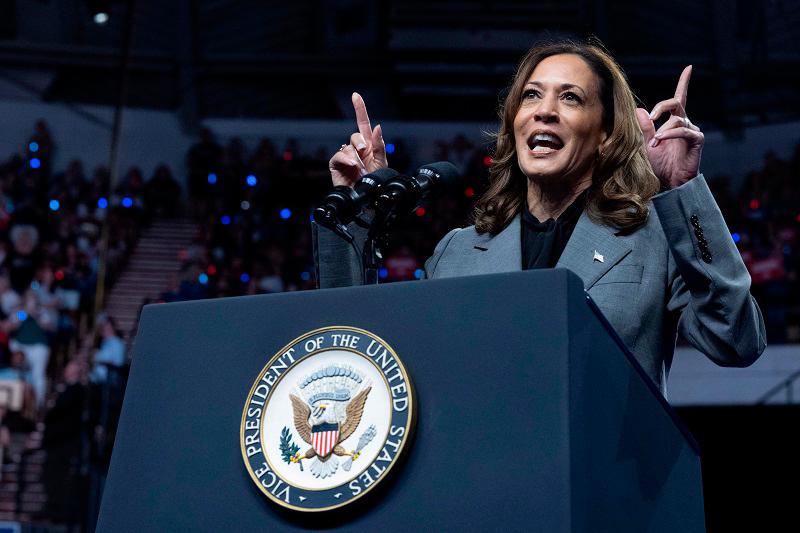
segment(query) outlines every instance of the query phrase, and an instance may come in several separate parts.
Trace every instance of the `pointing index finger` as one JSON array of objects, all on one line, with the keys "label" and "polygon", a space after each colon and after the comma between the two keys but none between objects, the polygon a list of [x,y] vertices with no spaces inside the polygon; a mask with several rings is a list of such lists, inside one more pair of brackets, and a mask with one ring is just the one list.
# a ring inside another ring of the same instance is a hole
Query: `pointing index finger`
[{"label": "pointing index finger", "polygon": [[356,115],[358,129],[364,138],[368,143],[372,135],[372,130],[369,117],[367,111],[364,101],[360,94],[354,92],[352,95],[352,101]]},{"label": "pointing index finger", "polygon": [[685,67],[680,76],[676,89],[674,97],[679,101],[685,109],[686,104],[689,82],[691,77],[692,69],[692,65],[688,65],[690,66]]}]

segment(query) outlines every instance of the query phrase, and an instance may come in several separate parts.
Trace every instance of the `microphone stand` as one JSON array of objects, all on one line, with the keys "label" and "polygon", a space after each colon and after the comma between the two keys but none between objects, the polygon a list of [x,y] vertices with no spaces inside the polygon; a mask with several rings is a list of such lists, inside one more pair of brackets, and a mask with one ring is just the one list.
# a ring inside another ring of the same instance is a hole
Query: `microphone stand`
[{"label": "microphone stand", "polygon": [[380,263],[383,259],[382,250],[386,244],[388,239],[388,235],[391,225],[396,219],[396,209],[393,207],[386,211],[377,209],[369,229],[362,253],[363,279],[365,285],[375,285],[379,283],[379,271]]}]

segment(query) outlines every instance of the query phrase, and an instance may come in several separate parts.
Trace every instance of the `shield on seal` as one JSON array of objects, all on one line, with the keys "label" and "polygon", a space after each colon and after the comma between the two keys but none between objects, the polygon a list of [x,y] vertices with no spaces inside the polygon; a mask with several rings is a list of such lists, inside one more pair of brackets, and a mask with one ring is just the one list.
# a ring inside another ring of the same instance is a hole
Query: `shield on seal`
[{"label": "shield on seal", "polygon": [[338,442],[339,434],[339,423],[323,423],[313,426],[311,429],[312,445],[317,454],[322,458],[327,457],[331,452]]}]

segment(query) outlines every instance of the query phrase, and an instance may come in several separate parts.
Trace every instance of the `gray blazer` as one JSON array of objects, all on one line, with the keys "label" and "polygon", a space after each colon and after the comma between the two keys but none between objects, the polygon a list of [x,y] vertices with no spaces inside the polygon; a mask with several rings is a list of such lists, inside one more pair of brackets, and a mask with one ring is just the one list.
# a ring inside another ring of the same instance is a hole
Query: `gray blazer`
[{"label": "gray blazer", "polygon": [[[757,359],[767,345],[762,314],[749,292],[750,277],[733,242],[724,220],[703,176],[699,175],[684,185],[653,197],[648,223],[626,235],[591,220],[584,211],[556,267],[570,269],[582,279],[586,290],[649,375],[664,393],[678,332],[696,348],[722,366],[747,366]],[[473,227],[452,230],[439,243],[425,266],[426,277],[431,279],[521,270],[521,225],[519,216],[498,235],[478,234]],[[361,284],[360,262],[353,249],[329,231],[315,227],[314,238],[320,288]]]}]

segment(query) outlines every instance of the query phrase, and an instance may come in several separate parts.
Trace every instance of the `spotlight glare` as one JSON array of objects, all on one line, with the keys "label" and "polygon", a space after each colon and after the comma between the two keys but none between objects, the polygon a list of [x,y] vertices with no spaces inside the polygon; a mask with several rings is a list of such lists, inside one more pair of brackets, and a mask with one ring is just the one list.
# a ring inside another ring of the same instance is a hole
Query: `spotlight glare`
[{"label": "spotlight glare", "polygon": [[97,204],[98,208],[102,209],[106,209],[108,206],[108,200],[104,197],[102,197],[98,199]]},{"label": "spotlight glare", "polygon": [[257,179],[255,175],[248,175],[246,179],[246,181],[247,185],[251,187],[255,187],[257,183]]},{"label": "spotlight glare", "polygon": [[58,200],[54,199],[49,202],[49,208],[53,211],[58,211],[60,207],[60,203]]},{"label": "spotlight glare", "polygon": [[41,163],[40,159],[36,158],[32,158],[29,162],[30,167],[34,169],[36,169],[40,168],[41,164]]},{"label": "spotlight glare", "polygon": [[283,208],[280,212],[280,217],[285,220],[290,218],[291,216],[291,210],[287,208]]},{"label": "spotlight glare", "polygon": [[215,173],[211,173],[207,175],[207,180],[209,184],[216,184],[217,182],[217,176]]},{"label": "spotlight glare", "polygon": [[29,145],[29,151],[32,152],[37,152],[39,149],[39,144],[36,142],[30,142]]},{"label": "spotlight glare", "polygon": [[124,208],[129,208],[133,206],[133,201],[129,196],[128,198],[127,196],[122,199],[121,203]]},{"label": "spotlight glare", "polygon": [[109,19],[109,17],[108,13],[103,12],[99,12],[94,15],[93,19],[95,23],[99,25],[103,25],[107,23]]}]

